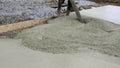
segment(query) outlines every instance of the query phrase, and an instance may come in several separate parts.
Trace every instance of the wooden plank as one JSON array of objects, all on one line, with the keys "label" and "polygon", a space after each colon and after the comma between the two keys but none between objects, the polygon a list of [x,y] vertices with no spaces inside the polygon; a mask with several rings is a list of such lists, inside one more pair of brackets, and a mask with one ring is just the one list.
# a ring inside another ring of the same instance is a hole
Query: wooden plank
[{"label": "wooden plank", "polygon": [[5,25],[0,26],[0,34],[11,31],[22,29],[34,26],[35,25],[43,23],[53,18],[54,17],[48,17],[46,18],[45,18],[34,20],[25,21],[11,24]]},{"label": "wooden plank", "polygon": [[[49,20],[55,18],[54,16],[49,16],[51,17],[48,17],[40,19],[32,20],[20,22],[11,24],[5,25],[0,26],[0,34],[1,34],[12,31],[19,30],[27,28],[40,24],[45,23]],[[65,16],[67,14],[64,13],[59,16]],[[57,17],[57,16],[56,15],[56,17]]]}]

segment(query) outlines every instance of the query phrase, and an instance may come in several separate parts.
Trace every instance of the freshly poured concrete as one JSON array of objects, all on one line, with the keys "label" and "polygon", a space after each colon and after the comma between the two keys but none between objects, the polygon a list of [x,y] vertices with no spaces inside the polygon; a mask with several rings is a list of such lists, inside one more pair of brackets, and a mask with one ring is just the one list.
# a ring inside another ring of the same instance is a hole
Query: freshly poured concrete
[{"label": "freshly poured concrete", "polygon": [[76,53],[72,54],[57,54],[45,53],[37,51],[34,51],[30,49],[23,47],[21,43],[21,40],[13,39],[0,39],[0,68],[120,68],[120,63],[118,58],[107,56],[109,55],[105,55],[97,52],[91,51],[86,49],[79,53],[75,54]]},{"label": "freshly poured concrete", "polygon": [[38,26],[28,29],[24,30],[16,36],[18,37],[16,38],[22,39],[22,42],[24,46],[34,50],[38,50],[39,51],[58,54],[59,53],[77,53],[81,52],[82,49],[80,48],[88,48],[94,50],[99,51],[106,54],[114,56],[120,57],[120,33],[119,31],[109,32],[105,31],[110,28],[116,27],[117,26],[113,24],[103,20],[92,19],[88,20],[90,19],[86,17],[86,21],[88,21],[86,24],[84,24],[76,20],[76,15],[71,13],[69,16],[61,17],[57,18],[53,20],[48,21],[48,24]]},{"label": "freshly poured concrete", "polygon": [[108,5],[109,6],[105,6],[91,9],[81,11],[81,14],[84,16],[95,18],[107,21],[117,24],[119,24],[120,26],[120,6],[116,6]]},{"label": "freshly poured concrete", "polygon": [[[111,26],[110,27],[110,23],[105,21],[93,20],[89,21],[87,24],[83,24],[76,20],[75,14],[70,13],[73,15],[62,17],[49,21],[48,24],[39,26],[25,30],[18,34],[18,38],[22,40],[14,39],[10,39],[4,38],[6,39],[0,39],[0,68],[120,68],[120,35],[119,37],[120,31],[110,32],[112,33],[107,32],[104,30],[103,29],[107,27],[108,28],[115,25],[111,24]],[[99,19],[99,16],[95,18]]]}]

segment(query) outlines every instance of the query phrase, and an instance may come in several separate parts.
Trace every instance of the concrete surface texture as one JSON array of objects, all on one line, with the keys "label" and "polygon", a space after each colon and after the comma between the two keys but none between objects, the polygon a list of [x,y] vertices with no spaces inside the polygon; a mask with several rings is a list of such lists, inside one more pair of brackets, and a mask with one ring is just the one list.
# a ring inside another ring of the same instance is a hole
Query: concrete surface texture
[{"label": "concrete surface texture", "polygon": [[30,49],[23,47],[22,43],[21,45],[21,40],[17,39],[0,39],[0,68],[120,68],[120,59],[113,57],[107,55],[92,51],[88,49],[82,49],[84,50],[79,53],[69,54],[55,54],[47,53],[36,51],[34,51]]},{"label": "concrete surface texture", "polygon": [[110,55],[118,57],[120,57],[120,38],[119,34],[120,34],[119,30],[117,31],[111,32],[107,32],[106,29],[109,29],[117,26],[119,25],[116,25],[107,21],[94,19],[90,19],[86,17],[85,19],[87,22],[87,24],[84,24],[76,20],[76,16],[75,13],[71,13],[71,15],[70,16],[60,17],[53,20],[48,21],[49,24],[37,26],[33,28],[25,30],[19,34],[18,34],[17,38],[22,39],[22,41],[23,45],[34,50],[37,50],[50,53],[79,53],[81,50],[81,48],[88,48],[94,50]]},{"label": "concrete surface texture", "polygon": [[16,37],[16,38],[11,39],[7,38],[0,39],[0,68],[120,68],[120,35],[119,37],[120,31],[108,32],[105,30],[114,27],[119,26],[104,20],[98,20],[96,16],[96,18],[87,17],[83,15],[82,16],[86,21],[88,23],[84,24],[76,20],[76,16],[75,13],[71,13],[70,16],[66,16],[57,18],[53,20],[48,21],[48,24],[40,25],[37,26],[32,28],[26,29],[20,32]]},{"label": "concrete surface texture", "polygon": [[105,20],[111,22],[115,24],[119,24],[120,26],[120,14],[119,16],[120,11],[120,7],[119,6],[107,5],[109,6],[105,6],[91,9],[81,11],[81,14],[85,16],[93,17],[93,18]]}]

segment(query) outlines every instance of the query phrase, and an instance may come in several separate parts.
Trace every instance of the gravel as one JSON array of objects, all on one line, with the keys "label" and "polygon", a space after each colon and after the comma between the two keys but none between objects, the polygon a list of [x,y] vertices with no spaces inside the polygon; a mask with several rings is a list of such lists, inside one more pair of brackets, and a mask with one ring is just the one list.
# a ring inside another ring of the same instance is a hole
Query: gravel
[{"label": "gravel", "polygon": [[[56,11],[58,9],[52,8],[50,7],[55,4],[57,4],[50,1],[52,0],[0,0],[0,24],[2,25],[14,23],[27,20],[36,19],[42,18],[48,16],[57,16]],[[90,5],[97,5],[93,2],[92,2],[84,0],[79,0],[81,1],[77,4],[78,8],[79,6]],[[66,7],[63,7],[61,11],[64,12],[66,11]]]}]

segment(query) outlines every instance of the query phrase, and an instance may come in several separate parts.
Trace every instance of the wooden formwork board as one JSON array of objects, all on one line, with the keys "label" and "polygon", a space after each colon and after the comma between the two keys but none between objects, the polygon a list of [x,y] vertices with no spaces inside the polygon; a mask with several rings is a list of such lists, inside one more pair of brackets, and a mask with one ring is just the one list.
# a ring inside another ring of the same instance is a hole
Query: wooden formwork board
[{"label": "wooden formwork board", "polygon": [[53,18],[54,17],[47,17],[45,18],[34,20],[25,21],[11,24],[5,25],[0,26],[0,34],[12,31],[17,30],[23,29],[26,28],[31,27],[38,24],[41,24]]},{"label": "wooden formwork board", "polygon": [[[11,24],[3,25],[0,26],[0,34],[1,34],[12,31],[19,30],[31,27],[36,25],[45,23],[49,20],[57,17],[58,16],[54,17],[56,16],[52,16],[44,18],[34,20],[30,20],[16,23]],[[67,13],[64,13],[60,14],[60,16],[65,16],[66,14]]]}]

